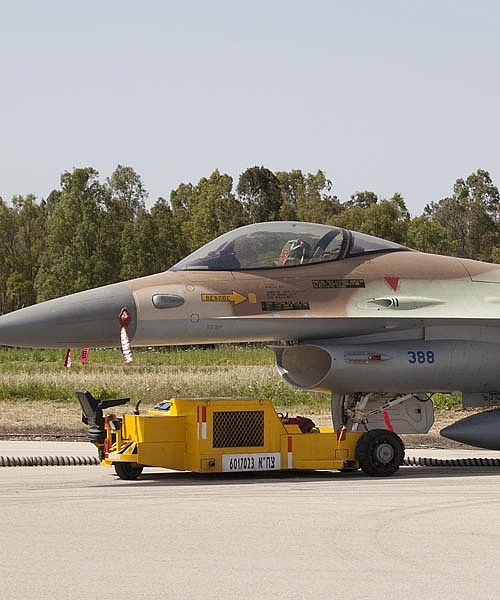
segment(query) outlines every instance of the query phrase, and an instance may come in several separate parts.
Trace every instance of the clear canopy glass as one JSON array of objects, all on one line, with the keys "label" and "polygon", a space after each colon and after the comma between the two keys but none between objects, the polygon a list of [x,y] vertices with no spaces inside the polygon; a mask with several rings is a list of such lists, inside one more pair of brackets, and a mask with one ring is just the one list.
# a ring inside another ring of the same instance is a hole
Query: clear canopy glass
[{"label": "clear canopy glass", "polygon": [[332,226],[310,223],[290,221],[276,221],[248,225],[226,233],[206,244],[173,266],[170,270],[243,270],[298,266],[340,260],[365,254],[408,250],[404,246],[372,236]]}]

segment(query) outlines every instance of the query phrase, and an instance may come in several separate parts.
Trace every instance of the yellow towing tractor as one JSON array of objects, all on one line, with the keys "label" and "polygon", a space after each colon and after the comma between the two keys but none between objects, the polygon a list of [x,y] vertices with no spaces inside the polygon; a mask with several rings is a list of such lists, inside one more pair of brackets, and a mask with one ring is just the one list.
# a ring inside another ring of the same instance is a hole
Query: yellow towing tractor
[{"label": "yellow towing tractor", "polygon": [[146,413],[140,415],[137,403],[133,414],[125,414],[120,418],[105,411],[128,402],[129,398],[98,400],[85,390],[76,392],[82,408],[82,419],[88,426],[88,439],[97,446],[102,465],[113,466],[120,479],[133,480],[140,476],[144,467],[160,467],[168,469],[201,473],[282,471],[287,470],[329,470],[352,471],[359,469],[372,476],[390,475],[397,471],[404,458],[404,447],[400,437],[388,429],[372,429],[368,431],[349,431],[344,428],[319,428],[307,417],[290,417],[277,412],[269,400],[237,398],[175,398],[162,402]]}]

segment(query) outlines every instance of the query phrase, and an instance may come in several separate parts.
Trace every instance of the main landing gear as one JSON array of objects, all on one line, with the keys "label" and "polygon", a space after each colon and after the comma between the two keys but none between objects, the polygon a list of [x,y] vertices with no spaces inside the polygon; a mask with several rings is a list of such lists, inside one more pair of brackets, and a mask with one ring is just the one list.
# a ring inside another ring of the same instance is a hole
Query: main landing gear
[{"label": "main landing gear", "polygon": [[[332,394],[332,416],[334,427],[337,431],[342,428],[348,431],[358,431],[361,426],[367,430],[360,438],[356,447],[356,458],[362,471],[371,476],[386,476],[394,474],[403,462],[405,453],[404,445],[401,439],[392,429],[390,419],[387,415],[387,410],[408,401],[415,401],[422,402],[426,400],[417,397],[412,394],[394,396],[382,394],[362,394],[342,395]],[[386,429],[378,428],[376,417],[380,418],[383,414]]]}]

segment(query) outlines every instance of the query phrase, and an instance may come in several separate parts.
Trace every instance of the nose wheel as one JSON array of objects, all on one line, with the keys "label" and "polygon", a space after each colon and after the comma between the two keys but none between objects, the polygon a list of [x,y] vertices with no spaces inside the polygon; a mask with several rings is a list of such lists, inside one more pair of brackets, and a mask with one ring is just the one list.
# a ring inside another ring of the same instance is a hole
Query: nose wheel
[{"label": "nose wheel", "polygon": [[390,431],[382,429],[375,429],[367,432],[360,438],[356,447],[356,457],[362,471],[371,476],[386,476],[391,475],[398,470],[404,459],[404,446],[400,437],[394,433]]}]

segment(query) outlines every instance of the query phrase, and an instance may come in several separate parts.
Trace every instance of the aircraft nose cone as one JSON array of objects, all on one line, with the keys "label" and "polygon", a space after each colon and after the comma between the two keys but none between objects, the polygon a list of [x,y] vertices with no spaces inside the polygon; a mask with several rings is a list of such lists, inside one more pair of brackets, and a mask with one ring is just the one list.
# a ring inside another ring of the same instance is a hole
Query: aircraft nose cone
[{"label": "aircraft nose cone", "polygon": [[125,307],[132,318],[126,329],[131,340],[136,328],[136,305],[132,294],[126,284],[118,283],[78,293],[48,301],[7,314],[0,317],[0,345],[37,348],[101,347],[118,347],[120,343],[120,312]]}]

